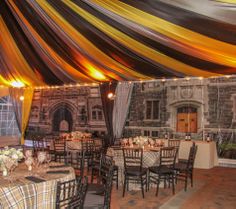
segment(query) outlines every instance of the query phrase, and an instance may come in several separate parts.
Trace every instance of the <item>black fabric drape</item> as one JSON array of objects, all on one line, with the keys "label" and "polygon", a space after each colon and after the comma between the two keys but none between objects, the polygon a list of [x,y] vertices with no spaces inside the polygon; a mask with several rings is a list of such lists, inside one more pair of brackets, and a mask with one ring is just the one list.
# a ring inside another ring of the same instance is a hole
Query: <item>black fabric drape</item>
[{"label": "black fabric drape", "polygon": [[100,91],[103,108],[103,111],[106,125],[107,129],[107,137],[103,140],[105,140],[105,146],[113,145],[114,144],[113,125],[112,126],[113,112],[114,101],[113,99],[109,99],[107,95],[111,92],[114,94],[115,94],[116,86],[117,86],[117,82],[105,82],[100,84]]}]

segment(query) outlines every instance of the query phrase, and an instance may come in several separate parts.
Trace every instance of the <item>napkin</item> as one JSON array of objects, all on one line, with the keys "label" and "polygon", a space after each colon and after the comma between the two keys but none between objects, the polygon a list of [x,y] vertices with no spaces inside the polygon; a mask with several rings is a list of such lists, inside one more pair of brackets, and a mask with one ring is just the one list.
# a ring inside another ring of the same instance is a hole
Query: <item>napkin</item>
[{"label": "napkin", "polygon": [[49,166],[49,168],[59,168],[70,167],[67,165],[53,165]]},{"label": "napkin", "polygon": [[29,180],[35,183],[45,182],[47,180],[43,179],[33,176],[28,176],[24,178],[28,180]]},{"label": "napkin", "polygon": [[68,170],[51,170],[53,171],[48,171],[45,173],[50,174],[68,174],[71,172]]}]

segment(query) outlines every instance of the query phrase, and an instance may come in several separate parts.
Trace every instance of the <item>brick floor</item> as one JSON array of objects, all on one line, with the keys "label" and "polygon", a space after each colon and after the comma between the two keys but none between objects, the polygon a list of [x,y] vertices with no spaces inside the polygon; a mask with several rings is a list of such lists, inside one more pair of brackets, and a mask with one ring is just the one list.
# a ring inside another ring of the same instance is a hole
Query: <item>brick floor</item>
[{"label": "brick floor", "polygon": [[145,199],[143,199],[141,195],[141,191],[128,191],[123,199],[122,194],[122,190],[121,186],[117,191],[114,186],[112,193],[111,209],[169,209],[223,209],[221,208],[230,209],[236,209],[236,168],[215,167],[215,168],[207,170],[203,169],[194,169],[194,185],[193,189],[189,184],[187,192],[183,191],[184,185],[182,182],[179,182],[176,189],[176,194],[173,196],[170,188],[161,188],[158,197],[155,196],[155,189],[150,189],[145,195]]}]

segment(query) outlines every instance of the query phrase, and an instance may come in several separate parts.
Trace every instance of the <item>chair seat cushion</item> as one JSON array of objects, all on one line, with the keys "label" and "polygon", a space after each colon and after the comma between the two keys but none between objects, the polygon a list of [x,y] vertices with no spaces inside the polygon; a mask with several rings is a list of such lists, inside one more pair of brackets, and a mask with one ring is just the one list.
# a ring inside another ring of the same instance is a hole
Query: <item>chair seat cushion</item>
[{"label": "chair seat cushion", "polygon": [[188,167],[186,163],[179,163],[181,162],[175,164],[175,170],[180,171],[184,171],[188,169],[193,169],[192,168],[192,166],[189,166],[189,168]]},{"label": "chair seat cushion", "polygon": [[147,168],[142,168],[140,171],[140,167],[134,166],[129,166],[131,167],[127,167],[125,171],[125,174],[132,176],[141,176],[146,174],[147,172]]},{"label": "chair seat cushion", "polygon": [[164,174],[162,175],[167,174],[173,174],[174,172],[174,170],[173,169],[168,167],[164,165],[160,166],[155,166],[149,167],[149,172],[151,172],[157,174]]},{"label": "chair seat cushion", "polygon": [[86,193],[84,205],[84,209],[103,209],[104,201],[104,189],[103,185],[97,184],[89,184],[88,187],[87,193]]},{"label": "chair seat cushion", "polygon": [[178,162],[181,163],[186,163],[187,164],[188,163],[188,159],[178,159]]},{"label": "chair seat cushion", "polygon": [[104,186],[101,184],[94,184],[90,183],[92,184],[88,184],[88,188],[87,191],[91,193],[99,195],[103,195],[104,193]]}]

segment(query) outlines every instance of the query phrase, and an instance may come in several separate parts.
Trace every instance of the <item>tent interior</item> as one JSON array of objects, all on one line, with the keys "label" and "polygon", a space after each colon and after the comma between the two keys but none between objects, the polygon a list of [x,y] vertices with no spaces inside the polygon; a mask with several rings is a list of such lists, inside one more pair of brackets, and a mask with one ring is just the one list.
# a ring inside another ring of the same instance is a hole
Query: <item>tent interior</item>
[{"label": "tent interior", "polygon": [[105,147],[117,145],[120,139],[140,136],[155,139],[175,139],[214,142],[216,146],[217,159],[229,162],[235,165],[236,153],[236,14],[236,2],[232,0],[200,0],[196,1],[180,0],[43,0],[1,0],[0,5],[0,147],[16,145],[32,146],[32,139],[37,137],[50,140],[61,135],[76,132],[89,133],[97,137],[101,137]]}]

